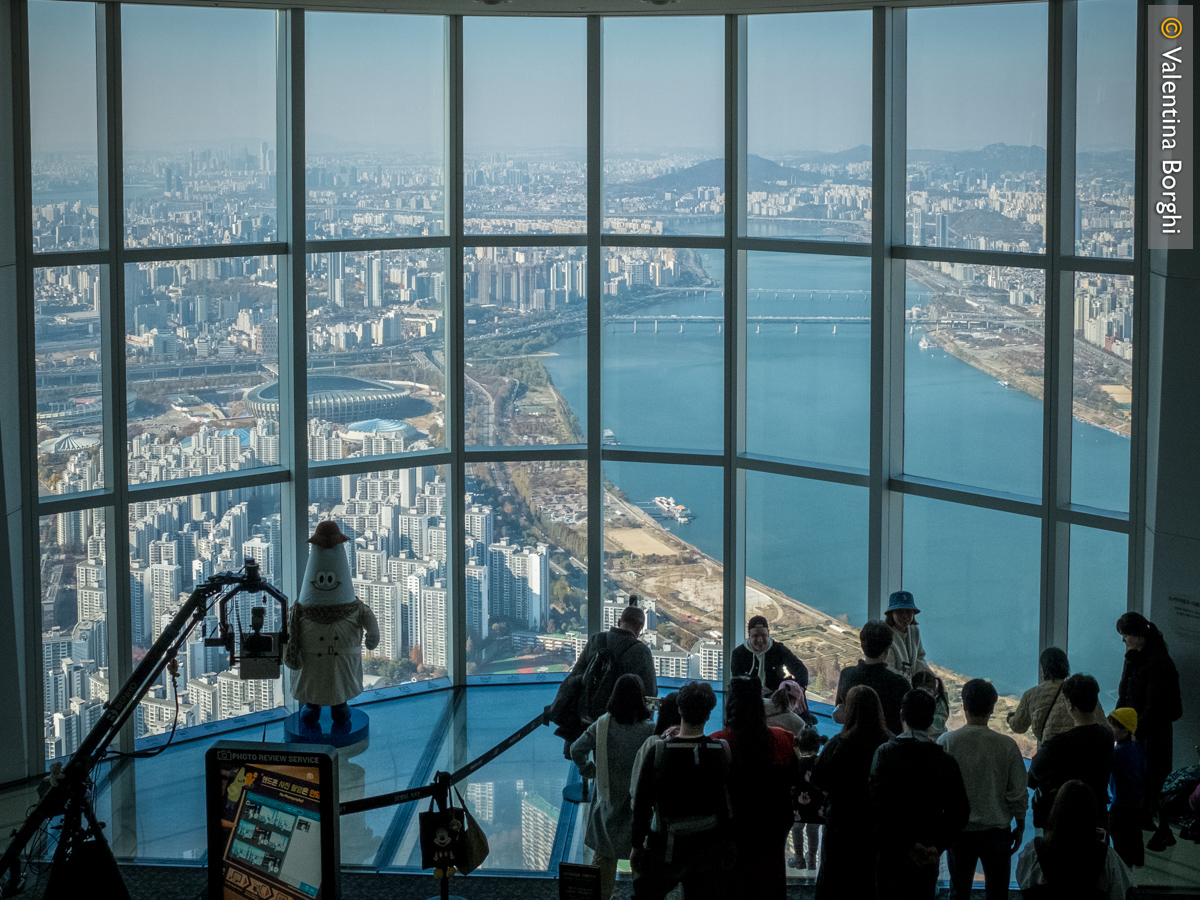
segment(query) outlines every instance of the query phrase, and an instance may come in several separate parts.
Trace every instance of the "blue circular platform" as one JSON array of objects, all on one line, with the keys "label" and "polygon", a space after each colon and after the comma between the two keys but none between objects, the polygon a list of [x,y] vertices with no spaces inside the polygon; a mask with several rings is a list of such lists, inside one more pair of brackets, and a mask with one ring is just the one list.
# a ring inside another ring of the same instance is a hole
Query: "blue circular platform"
[{"label": "blue circular platform", "polygon": [[316,726],[308,727],[301,724],[299,712],[289,715],[284,722],[284,737],[286,742],[324,744],[339,748],[356,744],[367,739],[369,732],[369,716],[357,708],[351,707],[351,717],[348,725],[335,728],[331,716],[329,707],[322,707],[320,719]]}]

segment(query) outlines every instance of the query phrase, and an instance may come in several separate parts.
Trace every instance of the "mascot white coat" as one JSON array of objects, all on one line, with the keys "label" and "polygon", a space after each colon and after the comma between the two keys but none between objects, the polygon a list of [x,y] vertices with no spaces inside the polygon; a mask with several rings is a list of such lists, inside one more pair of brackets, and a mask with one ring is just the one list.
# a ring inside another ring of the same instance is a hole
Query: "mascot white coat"
[{"label": "mascot white coat", "polygon": [[341,544],[349,540],[332,520],[320,521],[308,543],[312,545],[299,597],[289,612],[289,637],[283,662],[298,673],[293,683],[293,695],[303,706],[300,715],[302,725],[311,727],[318,723],[321,707],[329,705],[335,727],[347,727],[351,716],[348,702],[363,691],[362,647],[372,650],[378,646],[380,637],[377,619],[371,609],[354,595],[348,558]]}]

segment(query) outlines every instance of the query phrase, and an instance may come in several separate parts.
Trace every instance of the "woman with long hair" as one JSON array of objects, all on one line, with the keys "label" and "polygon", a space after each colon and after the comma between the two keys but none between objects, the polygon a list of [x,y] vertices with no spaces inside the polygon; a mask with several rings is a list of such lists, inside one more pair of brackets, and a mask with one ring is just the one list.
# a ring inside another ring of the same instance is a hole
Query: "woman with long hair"
[{"label": "woman with long hair", "polygon": [[1060,788],[1053,804],[1044,836],[1037,837],[1022,848],[1018,859],[1016,873],[1019,886],[1025,900],[1058,900],[1065,897],[1093,900],[1125,900],[1132,887],[1131,874],[1114,849],[1107,844],[1103,830],[1098,828],[1099,806],[1094,790],[1081,780],[1070,780]]},{"label": "woman with long hair", "polygon": [[613,894],[618,859],[629,859],[633,824],[630,790],[634,760],[641,747],[654,732],[650,711],[646,704],[643,684],[639,676],[625,673],[616,680],[607,707],[607,712],[598,719],[572,744],[571,755],[584,778],[595,778],[595,794],[591,807],[583,843],[594,852],[592,863],[601,870],[601,898],[608,900]]},{"label": "woman with long hair", "polygon": [[845,700],[845,721],[841,732],[830,740],[818,757],[810,780],[826,794],[826,824],[816,885],[816,900],[831,900],[854,897],[871,897],[875,895],[875,846],[863,832],[864,823],[872,821],[873,816],[869,790],[870,769],[876,749],[890,738],[879,696],[871,686],[859,685],[848,691]]},{"label": "woman with long hair", "polygon": [[734,677],[725,695],[724,728],[711,736],[728,742],[731,754],[730,795],[735,825],[736,867],[729,877],[726,896],[747,896],[785,900],[787,884],[784,854],[787,838],[794,820],[791,791],[798,782],[798,763],[793,751],[793,735],[784,729],[768,726],[759,681],[746,677]]},{"label": "woman with long hair", "polygon": [[1137,711],[1137,741],[1142,747],[1146,760],[1146,776],[1144,784],[1144,828],[1155,828],[1153,818],[1157,813],[1159,821],[1146,849],[1155,852],[1162,851],[1176,842],[1168,820],[1159,807],[1159,797],[1164,782],[1172,768],[1173,723],[1183,715],[1178,673],[1161,631],[1141,614],[1128,611],[1117,620],[1116,627],[1126,647],[1125,662],[1119,686],[1118,708],[1127,707]]}]

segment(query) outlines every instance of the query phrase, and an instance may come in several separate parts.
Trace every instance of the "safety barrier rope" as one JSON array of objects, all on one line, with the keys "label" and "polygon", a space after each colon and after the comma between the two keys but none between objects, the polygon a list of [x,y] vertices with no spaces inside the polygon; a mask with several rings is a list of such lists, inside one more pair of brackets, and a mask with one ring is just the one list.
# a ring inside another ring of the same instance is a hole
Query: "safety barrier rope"
[{"label": "safety barrier rope", "polygon": [[341,816],[414,801],[444,793],[448,788],[465,779],[496,758],[539,728],[549,723],[549,707],[517,731],[478,757],[452,773],[439,772],[435,776],[433,783],[420,787],[340,803],[339,810]]}]

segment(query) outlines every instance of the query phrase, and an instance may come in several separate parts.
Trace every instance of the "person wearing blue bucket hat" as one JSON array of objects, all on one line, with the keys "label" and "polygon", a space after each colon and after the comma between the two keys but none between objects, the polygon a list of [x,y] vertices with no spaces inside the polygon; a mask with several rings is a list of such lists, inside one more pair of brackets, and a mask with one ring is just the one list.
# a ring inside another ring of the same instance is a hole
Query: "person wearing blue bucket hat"
[{"label": "person wearing blue bucket hat", "polygon": [[885,615],[885,620],[893,632],[893,642],[887,658],[889,668],[911,680],[914,673],[920,669],[929,669],[916,618],[920,610],[916,605],[912,593],[905,590],[897,590],[890,595],[888,608]]}]

